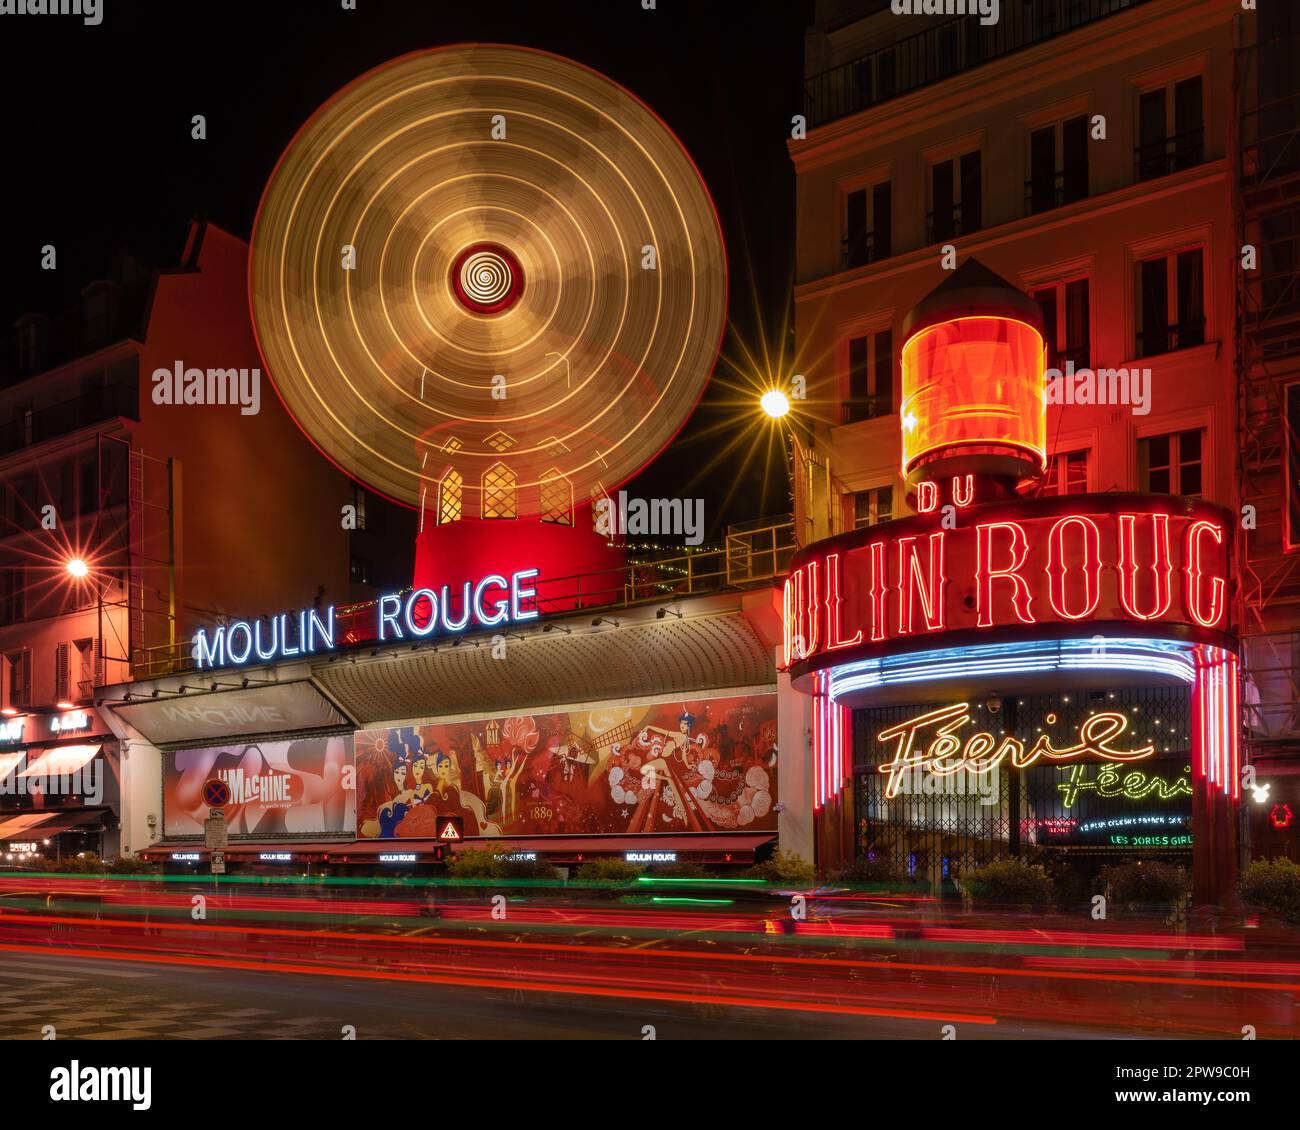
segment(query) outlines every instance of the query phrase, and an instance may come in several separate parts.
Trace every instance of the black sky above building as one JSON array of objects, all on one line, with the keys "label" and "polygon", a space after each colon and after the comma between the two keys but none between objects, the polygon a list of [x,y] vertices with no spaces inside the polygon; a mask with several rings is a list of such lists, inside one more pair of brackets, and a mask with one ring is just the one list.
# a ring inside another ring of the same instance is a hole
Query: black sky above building
[{"label": "black sky above building", "polygon": [[[14,320],[28,310],[55,311],[74,303],[84,284],[109,275],[114,257],[127,252],[150,267],[176,264],[189,218],[199,214],[247,240],[265,181],[296,130],[330,95],[357,76],[396,56],[431,46],[470,41],[522,44],[563,54],[607,74],[646,101],[675,131],[700,168],[719,209],[732,273],[728,356],[765,333],[771,345],[788,309],[793,268],[793,173],[786,149],[791,116],[801,110],[802,34],[811,16],[811,0],[659,0],[652,12],[631,0],[358,0],[356,11],[343,10],[340,0],[238,0],[201,4],[164,0],[103,0],[103,22],[89,27],[75,17],[11,16],[0,18],[0,99],[5,158],[2,189],[9,230],[0,288],[0,334],[8,341]],[[698,485],[696,472],[727,442],[730,417],[738,429],[753,419],[717,379],[672,448],[627,488],[643,496],[704,495],[711,537],[721,536],[726,523],[788,510],[787,481],[776,451],[769,467],[744,444]],[[40,247],[57,247],[58,271],[40,270]],[[207,116],[207,140],[191,139],[192,115]]]}]

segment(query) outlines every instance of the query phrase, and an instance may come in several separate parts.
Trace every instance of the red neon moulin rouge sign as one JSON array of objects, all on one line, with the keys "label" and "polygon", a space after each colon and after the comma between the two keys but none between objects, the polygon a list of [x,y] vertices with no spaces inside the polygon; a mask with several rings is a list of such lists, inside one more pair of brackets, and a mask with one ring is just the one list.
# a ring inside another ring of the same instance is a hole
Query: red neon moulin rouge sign
[{"label": "red neon moulin rouge sign", "polygon": [[1110,494],[1029,500],[924,515],[854,531],[816,544],[796,555],[784,588],[785,660],[795,676],[869,654],[938,645],[932,637],[955,632],[1033,636],[1078,635],[1106,624],[1145,625],[1146,632],[1168,625],[1171,635],[1207,640],[1228,630],[1231,529],[1227,512],[1211,505],[1182,499]]}]

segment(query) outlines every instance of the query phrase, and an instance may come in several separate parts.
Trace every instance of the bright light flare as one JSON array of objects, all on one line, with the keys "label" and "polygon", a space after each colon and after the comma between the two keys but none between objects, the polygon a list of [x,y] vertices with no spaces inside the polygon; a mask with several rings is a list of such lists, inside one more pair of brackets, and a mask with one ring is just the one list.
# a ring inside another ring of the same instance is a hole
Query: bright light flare
[{"label": "bright light flare", "polygon": [[67,572],[75,578],[82,579],[89,575],[90,570],[88,565],[82,558],[73,558],[67,562],[66,567]]},{"label": "bright light flare", "polygon": [[763,410],[770,418],[779,419],[787,416],[790,410],[790,402],[786,394],[782,391],[774,389],[763,394],[759,403]]}]

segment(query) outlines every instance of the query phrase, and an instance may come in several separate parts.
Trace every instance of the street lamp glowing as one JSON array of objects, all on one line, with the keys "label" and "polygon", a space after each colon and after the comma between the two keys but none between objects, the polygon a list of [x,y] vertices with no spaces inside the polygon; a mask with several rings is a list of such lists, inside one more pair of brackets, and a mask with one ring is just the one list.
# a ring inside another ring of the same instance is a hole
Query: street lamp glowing
[{"label": "street lamp glowing", "polygon": [[67,571],[72,577],[80,579],[86,577],[89,573],[89,567],[85,561],[79,558],[69,560],[66,566]]},{"label": "street lamp glowing", "polygon": [[790,412],[790,402],[785,393],[779,390],[772,390],[767,392],[761,397],[760,404],[763,410],[770,418],[777,419],[785,417]]}]

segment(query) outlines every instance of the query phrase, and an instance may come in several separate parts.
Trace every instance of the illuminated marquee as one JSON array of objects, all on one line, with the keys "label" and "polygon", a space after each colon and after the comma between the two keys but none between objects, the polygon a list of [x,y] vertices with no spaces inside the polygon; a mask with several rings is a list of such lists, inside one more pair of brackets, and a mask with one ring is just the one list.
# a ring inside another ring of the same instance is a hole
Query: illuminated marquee
[{"label": "illuminated marquee", "polygon": [[[475,582],[467,581],[457,591],[444,584],[438,591],[425,587],[408,593],[383,595],[375,605],[376,622],[372,633],[363,638],[381,642],[394,639],[425,638],[440,630],[454,634],[471,627],[486,628],[536,619],[540,614],[535,606],[537,569],[516,571],[508,577],[491,573]],[[294,617],[287,613],[254,621],[240,621],[195,633],[193,653],[199,669],[240,666],[252,661],[264,662],[328,652],[336,646],[335,608],[331,605],[323,611],[305,608]]]},{"label": "illuminated marquee", "polygon": [[1064,635],[1081,635],[1090,623],[1119,622],[1185,626],[1195,631],[1227,631],[1230,533],[1226,515],[1213,506],[1170,501],[1167,511],[1149,496],[1110,495],[1023,501],[1012,507],[989,505],[960,510],[956,523],[925,515],[853,531],[806,549],[795,558],[785,588],[785,659],[798,676],[814,668],[847,662],[855,653],[889,649],[889,645],[924,646],[923,640],[946,632],[1059,625]]}]

